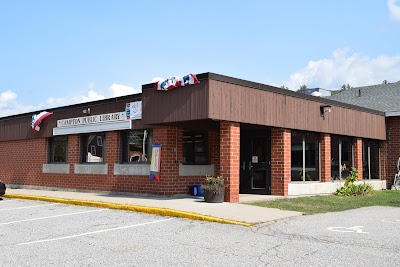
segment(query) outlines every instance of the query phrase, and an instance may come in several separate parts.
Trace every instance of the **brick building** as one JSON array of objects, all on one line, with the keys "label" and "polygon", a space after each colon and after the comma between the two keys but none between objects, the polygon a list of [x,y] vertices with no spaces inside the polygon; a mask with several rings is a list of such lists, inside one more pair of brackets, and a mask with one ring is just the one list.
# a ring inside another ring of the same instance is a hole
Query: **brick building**
[{"label": "brick building", "polygon": [[[397,172],[397,162],[400,157],[400,81],[393,83],[386,83],[375,85],[351,88],[329,97],[331,99],[350,104],[370,108],[384,113],[387,135],[387,141],[383,148],[386,152],[386,157],[380,159],[386,161],[381,163],[382,168],[387,168],[387,185],[389,189],[393,183],[394,176]],[[375,157],[372,164],[379,165],[379,160]],[[370,148],[375,151],[376,151],[376,148]],[[371,125],[371,127],[376,127],[375,125]]]},{"label": "brick building", "polygon": [[[22,114],[0,118],[0,179],[11,187],[22,187],[79,190],[92,190],[167,195],[188,194],[191,185],[202,183],[206,175],[224,176],[227,186],[225,201],[238,202],[240,193],[250,194],[292,195],[330,193],[343,184],[343,179],[353,165],[360,171],[360,179],[367,180],[377,188],[386,188],[386,133],[384,112],[323,98],[316,97],[266,85],[211,73],[196,75],[200,83],[165,91],[154,90],[154,84],[142,85],[142,94],[133,95],[50,109],[52,115],[43,120],[40,131],[36,134],[31,127],[31,118],[34,113]],[[162,144],[161,153],[160,180],[149,180],[149,174],[152,144]]]}]

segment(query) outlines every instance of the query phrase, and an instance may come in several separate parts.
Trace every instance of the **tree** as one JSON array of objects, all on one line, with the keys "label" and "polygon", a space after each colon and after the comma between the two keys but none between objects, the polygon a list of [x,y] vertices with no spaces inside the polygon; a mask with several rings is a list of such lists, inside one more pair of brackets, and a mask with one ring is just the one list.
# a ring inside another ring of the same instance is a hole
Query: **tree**
[{"label": "tree", "polygon": [[290,89],[286,86],[284,85],[283,84],[280,88],[288,90]]},{"label": "tree", "polygon": [[384,79],[383,84],[388,84],[388,82],[389,81],[385,80]]},{"label": "tree", "polygon": [[348,84],[346,85],[347,84],[343,84],[341,87],[341,89],[333,91],[332,91],[331,95],[335,95],[342,92],[350,89],[353,88],[353,87]]},{"label": "tree", "polygon": [[340,90],[340,91],[344,91],[352,88],[354,88],[348,84],[346,85],[347,84],[343,84]]},{"label": "tree", "polygon": [[301,92],[306,90],[307,89],[308,89],[307,85],[301,85],[299,89],[298,88],[297,92]]}]

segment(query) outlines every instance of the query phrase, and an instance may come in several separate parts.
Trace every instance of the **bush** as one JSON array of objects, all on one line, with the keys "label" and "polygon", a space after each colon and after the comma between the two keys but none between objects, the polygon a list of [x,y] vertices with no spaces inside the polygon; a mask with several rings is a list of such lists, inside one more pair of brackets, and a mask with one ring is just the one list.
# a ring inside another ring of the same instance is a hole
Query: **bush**
[{"label": "bush", "polygon": [[353,167],[352,166],[350,173],[343,186],[337,189],[335,194],[341,196],[349,196],[370,195],[372,194],[374,189],[373,188],[371,184],[366,184],[365,182],[362,184],[357,184],[359,185],[354,184],[358,179],[359,174],[357,169]]}]

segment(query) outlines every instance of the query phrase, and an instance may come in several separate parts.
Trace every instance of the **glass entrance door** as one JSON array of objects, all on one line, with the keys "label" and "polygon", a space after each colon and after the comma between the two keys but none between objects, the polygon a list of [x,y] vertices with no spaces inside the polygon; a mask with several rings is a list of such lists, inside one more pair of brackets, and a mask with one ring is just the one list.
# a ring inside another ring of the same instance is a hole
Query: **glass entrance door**
[{"label": "glass entrance door", "polygon": [[271,194],[270,162],[270,135],[268,131],[252,131],[250,132],[244,132],[241,137],[241,164],[240,168],[241,172],[240,191],[241,193],[264,194]]}]

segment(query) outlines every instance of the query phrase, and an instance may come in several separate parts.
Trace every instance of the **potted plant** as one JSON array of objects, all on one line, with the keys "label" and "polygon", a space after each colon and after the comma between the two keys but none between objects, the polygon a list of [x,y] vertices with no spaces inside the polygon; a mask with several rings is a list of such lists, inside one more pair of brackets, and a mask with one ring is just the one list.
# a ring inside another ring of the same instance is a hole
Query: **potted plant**
[{"label": "potted plant", "polygon": [[[6,189],[6,185],[0,180],[0,196],[3,196],[5,193]],[[1,201],[1,197],[0,199]]]},{"label": "potted plant", "polygon": [[222,203],[224,200],[224,190],[225,192],[224,178],[219,176],[218,177],[212,176],[206,176],[206,184],[202,185],[202,189],[204,197],[204,200],[209,203]]}]

